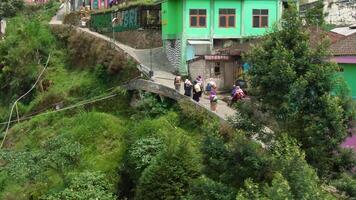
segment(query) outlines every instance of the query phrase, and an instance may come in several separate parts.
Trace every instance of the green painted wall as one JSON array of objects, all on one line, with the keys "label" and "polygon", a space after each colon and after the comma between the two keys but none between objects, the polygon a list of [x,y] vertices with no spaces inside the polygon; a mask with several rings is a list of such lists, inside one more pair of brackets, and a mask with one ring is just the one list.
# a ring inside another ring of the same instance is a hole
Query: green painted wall
[{"label": "green painted wall", "polygon": [[[214,6],[214,19],[213,23],[214,29],[213,37],[216,38],[234,38],[241,37],[241,30],[242,14],[242,10],[241,1],[231,0],[221,0],[219,1],[215,1]],[[223,8],[231,9],[235,9],[236,11],[235,28],[220,28],[219,25],[219,9],[225,9]]]},{"label": "green painted wall", "polygon": [[[242,33],[243,36],[255,36],[262,35],[272,28],[273,24],[278,21],[279,1],[275,0],[245,0],[243,4],[244,15],[243,24],[244,22],[243,27],[244,27]],[[268,9],[269,11],[268,28],[253,28],[252,23],[252,10],[255,9]]]},{"label": "green painted wall", "polygon": [[[211,9],[210,0],[186,0],[184,20],[185,20],[184,27],[185,34],[187,38],[191,39],[195,38],[200,39],[210,39],[210,30],[211,20],[210,22],[211,14]],[[206,27],[202,28],[198,28],[190,27],[190,21],[189,10],[191,9],[206,9],[207,11],[207,16]]]},{"label": "green painted wall", "polygon": [[182,0],[168,0],[162,3],[162,39],[171,39],[180,38],[182,34],[182,30],[183,26],[182,24],[183,14],[183,4]]},{"label": "green painted wall", "polygon": [[343,67],[344,70],[342,74],[343,74],[344,77],[347,84],[351,90],[351,94],[354,99],[356,99],[356,64],[338,64]]}]

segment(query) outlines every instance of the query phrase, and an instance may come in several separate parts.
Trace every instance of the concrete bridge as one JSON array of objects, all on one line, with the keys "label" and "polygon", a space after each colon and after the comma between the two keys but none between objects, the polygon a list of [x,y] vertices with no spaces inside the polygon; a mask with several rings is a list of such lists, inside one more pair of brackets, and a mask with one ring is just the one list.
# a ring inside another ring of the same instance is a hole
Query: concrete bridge
[{"label": "concrete bridge", "polygon": [[201,111],[205,112],[210,115],[216,117],[223,123],[227,122],[227,118],[219,115],[215,112],[213,112],[207,107],[201,104],[194,101],[189,97],[186,96],[179,92],[174,89],[153,81],[141,79],[134,79],[136,80],[131,80],[124,88],[128,90],[140,90],[145,91],[156,94],[173,99],[179,102],[180,101],[187,101],[191,103],[191,106],[194,106],[196,111]]}]

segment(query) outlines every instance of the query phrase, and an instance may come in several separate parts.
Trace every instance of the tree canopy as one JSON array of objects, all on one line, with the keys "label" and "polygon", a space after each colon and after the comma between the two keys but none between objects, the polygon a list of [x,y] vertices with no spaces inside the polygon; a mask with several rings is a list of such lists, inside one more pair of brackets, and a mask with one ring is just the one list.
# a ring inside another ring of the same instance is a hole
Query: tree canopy
[{"label": "tree canopy", "polygon": [[332,170],[338,146],[346,136],[346,124],[347,116],[344,104],[348,102],[345,96],[338,96],[335,89],[338,84],[337,69],[338,66],[328,61],[327,42],[321,38],[316,47],[311,47],[307,28],[303,26],[303,23],[295,6],[290,6],[288,10],[284,13],[280,27],[276,27],[265,39],[261,44],[254,48],[245,58],[253,65],[249,73],[251,80],[251,84],[255,92],[258,99],[266,109],[272,113],[279,125],[281,130],[288,133],[297,139],[301,143],[301,147],[306,151],[306,158],[313,166],[317,168],[319,173],[324,174]]},{"label": "tree canopy", "polygon": [[24,1],[22,0],[1,0],[0,5],[0,19],[9,17],[13,17],[16,13],[17,11],[21,10],[24,6]]}]

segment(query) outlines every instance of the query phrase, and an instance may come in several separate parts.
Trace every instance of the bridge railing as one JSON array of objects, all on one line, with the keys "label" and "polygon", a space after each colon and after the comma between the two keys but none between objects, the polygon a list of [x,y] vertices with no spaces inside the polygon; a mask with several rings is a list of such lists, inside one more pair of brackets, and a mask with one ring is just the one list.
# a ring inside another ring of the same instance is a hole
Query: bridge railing
[{"label": "bridge railing", "polygon": [[149,79],[153,79],[152,78],[154,75],[154,73],[149,67],[142,64],[139,64],[137,67],[138,69],[142,74],[143,75]]}]

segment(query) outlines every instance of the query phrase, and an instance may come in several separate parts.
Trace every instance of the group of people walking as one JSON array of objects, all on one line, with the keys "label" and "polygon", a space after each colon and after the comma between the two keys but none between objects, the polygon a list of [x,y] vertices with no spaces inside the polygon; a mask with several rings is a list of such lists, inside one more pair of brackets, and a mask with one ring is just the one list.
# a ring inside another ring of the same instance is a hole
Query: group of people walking
[{"label": "group of people walking", "polygon": [[[199,102],[201,97],[202,97],[204,91],[203,80],[202,76],[198,76],[192,83],[189,79],[185,79],[184,84],[184,95],[190,97],[192,97],[194,101]],[[218,98],[216,92],[217,87],[215,83],[213,81],[209,81],[206,86],[205,91],[209,98],[212,112],[217,110],[217,106]],[[181,84],[181,78],[180,76],[176,76],[174,80],[174,85],[176,90],[180,92]]]},{"label": "group of people walking", "polygon": [[[203,85],[203,80],[201,76],[198,76],[192,83],[189,79],[185,79],[184,84],[184,95],[190,97],[192,97],[194,101],[199,102],[203,94],[203,91],[209,97],[211,110],[215,112],[217,111],[218,100],[217,91],[217,86],[215,82],[213,81],[209,81],[206,85],[205,92],[204,89]],[[245,97],[245,93],[244,92],[240,87],[241,86],[236,86],[234,85],[231,92],[231,100],[230,105],[231,105]],[[182,81],[180,76],[176,76],[174,80],[174,84],[175,88],[179,93],[181,89],[181,81]]]}]

